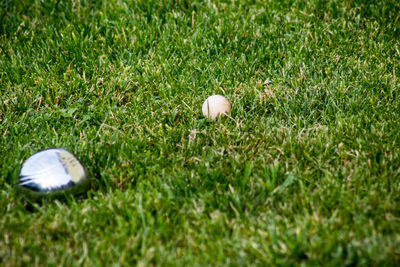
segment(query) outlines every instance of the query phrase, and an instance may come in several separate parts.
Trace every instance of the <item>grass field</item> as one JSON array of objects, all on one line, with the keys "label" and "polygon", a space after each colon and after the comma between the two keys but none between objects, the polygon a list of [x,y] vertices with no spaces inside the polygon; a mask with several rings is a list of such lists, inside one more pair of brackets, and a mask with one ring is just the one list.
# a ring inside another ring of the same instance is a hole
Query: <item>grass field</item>
[{"label": "grass field", "polygon": [[[0,3],[0,193],[0,266],[37,265],[89,266],[148,265],[207,266],[286,265],[331,266],[362,265],[391,266],[400,264],[400,49],[400,2],[396,0],[376,1],[303,1],[297,0],[177,1],[47,1],[7,0]],[[62,147],[74,153],[86,166],[91,178],[91,188],[85,195],[59,200],[46,200],[30,207],[15,191],[15,180],[22,162],[35,152],[50,147]],[[222,94],[232,102],[231,117],[210,122],[201,115],[202,102],[211,94]]]}]

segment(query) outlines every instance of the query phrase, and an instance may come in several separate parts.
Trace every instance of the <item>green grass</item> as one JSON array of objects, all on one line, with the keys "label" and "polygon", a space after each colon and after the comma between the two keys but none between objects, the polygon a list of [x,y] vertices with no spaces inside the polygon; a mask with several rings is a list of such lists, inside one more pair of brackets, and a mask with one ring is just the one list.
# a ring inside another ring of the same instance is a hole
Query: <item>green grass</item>
[{"label": "green grass", "polygon": [[[27,265],[160,265],[196,266],[203,265],[324,265],[333,266],[360,265],[391,266],[400,264],[400,5],[397,0],[377,1],[303,1],[297,0],[179,1],[8,1],[0,3],[0,266]],[[50,147],[64,147],[79,157],[91,174],[91,188],[87,194],[62,200],[47,200],[30,208],[15,192],[15,180],[22,162],[35,152]],[[207,121],[201,114],[201,104],[211,94],[222,94],[229,98],[233,106],[230,120]]]}]

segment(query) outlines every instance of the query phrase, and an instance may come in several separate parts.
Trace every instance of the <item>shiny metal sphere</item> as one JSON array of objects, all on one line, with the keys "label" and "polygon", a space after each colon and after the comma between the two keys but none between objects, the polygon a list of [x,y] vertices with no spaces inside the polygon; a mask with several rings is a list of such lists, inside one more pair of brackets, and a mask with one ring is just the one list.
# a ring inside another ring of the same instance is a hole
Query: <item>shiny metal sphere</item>
[{"label": "shiny metal sphere", "polygon": [[84,167],[78,159],[71,153],[66,150],[57,148],[51,148],[35,153],[24,162],[20,171],[18,181],[18,188],[29,195],[35,197],[47,195],[54,195],[68,193],[76,194],[77,193],[81,193],[88,185],[87,173]]}]

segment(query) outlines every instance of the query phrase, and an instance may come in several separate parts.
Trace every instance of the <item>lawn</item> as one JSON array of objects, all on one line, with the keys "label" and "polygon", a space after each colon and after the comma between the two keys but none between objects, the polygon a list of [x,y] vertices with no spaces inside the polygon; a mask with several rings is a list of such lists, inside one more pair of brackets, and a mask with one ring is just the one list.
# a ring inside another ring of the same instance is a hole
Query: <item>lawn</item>
[{"label": "lawn", "polygon": [[[158,266],[209,266],[284,265],[332,266],[361,265],[391,266],[400,264],[400,4],[397,0],[376,1],[302,0],[172,1],[143,0],[133,1],[49,1],[8,0],[0,2],[0,195],[0,266],[117,266],[121,265]],[[33,153],[51,147],[62,147],[74,153],[86,167],[91,178],[89,191],[82,195],[29,204],[16,190],[16,179],[22,163]],[[201,109],[204,99],[213,94],[225,95],[232,103],[231,116],[213,121],[204,118]]]}]

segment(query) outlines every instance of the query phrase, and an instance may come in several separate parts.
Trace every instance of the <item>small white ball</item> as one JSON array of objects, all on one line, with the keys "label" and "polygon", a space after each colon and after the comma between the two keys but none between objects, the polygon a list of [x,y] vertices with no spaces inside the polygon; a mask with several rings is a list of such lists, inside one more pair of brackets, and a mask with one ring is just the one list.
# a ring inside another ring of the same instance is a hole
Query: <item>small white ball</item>
[{"label": "small white ball", "polygon": [[229,113],[231,110],[231,105],[228,99],[220,95],[212,95],[206,99],[202,106],[202,112],[204,116],[208,118],[213,120],[217,118],[220,115]]}]

